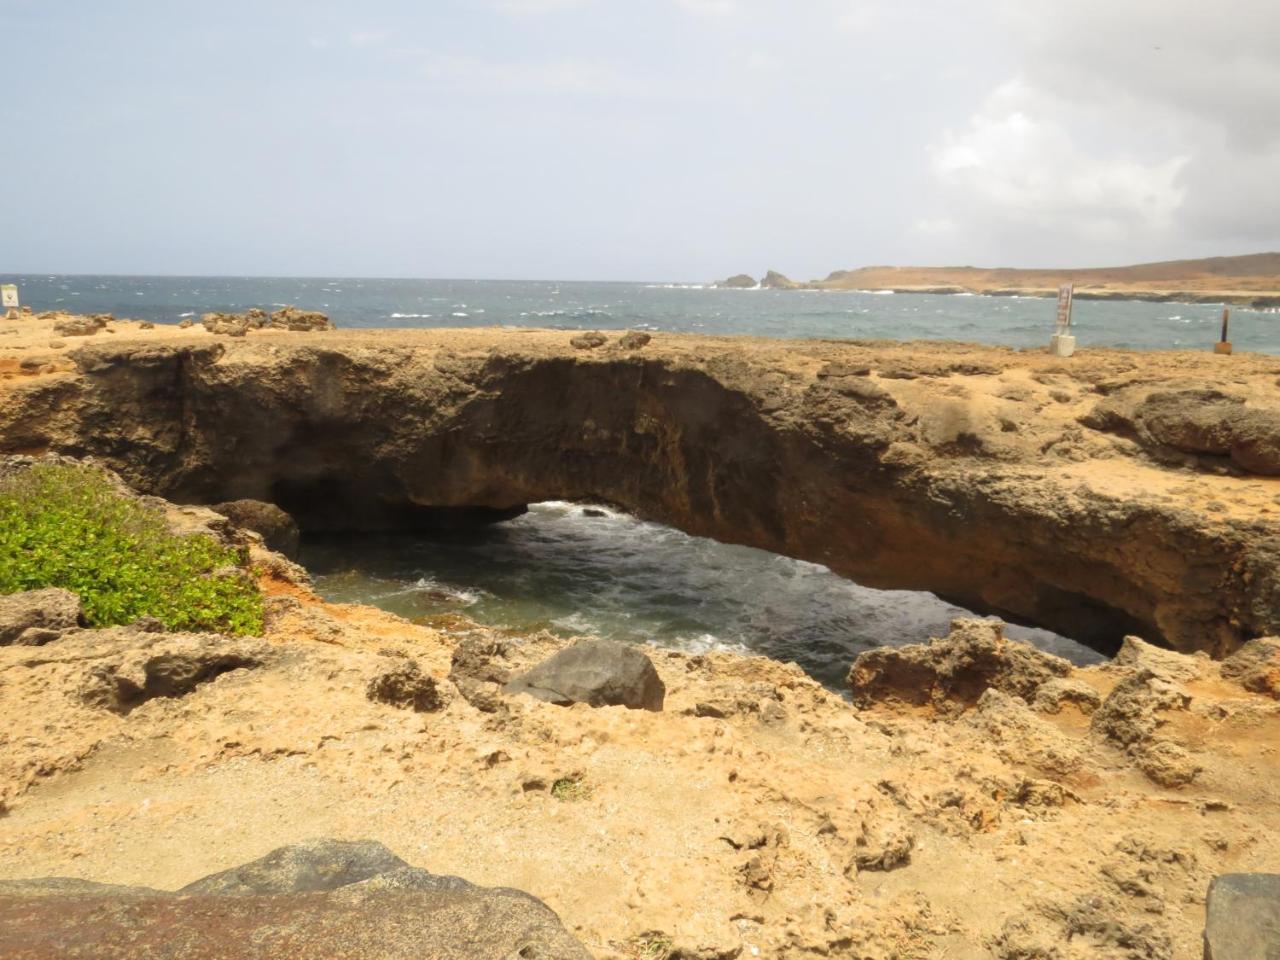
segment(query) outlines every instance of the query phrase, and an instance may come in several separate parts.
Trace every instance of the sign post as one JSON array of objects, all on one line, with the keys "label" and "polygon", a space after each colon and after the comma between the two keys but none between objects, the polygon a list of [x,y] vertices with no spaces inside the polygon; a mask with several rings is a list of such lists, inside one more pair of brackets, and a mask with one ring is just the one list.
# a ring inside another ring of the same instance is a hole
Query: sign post
[{"label": "sign post", "polygon": [[0,308],[9,309],[17,309],[19,306],[18,287],[14,284],[4,284],[0,286]]},{"label": "sign post", "polygon": [[1056,329],[1052,336],[1049,349],[1050,355],[1061,357],[1069,357],[1073,355],[1075,348],[1075,336],[1070,334],[1072,315],[1073,291],[1073,283],[1067,283],[1060,286],[1057,308]]},{"label": "sign post", "polygon": [[1224,306],[1222,315],[1221,336],[1220,341],[1214,345],[1214,352],[1218,354],[1232,354],[1232,344],[1228,337],[1228,332],[1230,313],[1230,309]]}]

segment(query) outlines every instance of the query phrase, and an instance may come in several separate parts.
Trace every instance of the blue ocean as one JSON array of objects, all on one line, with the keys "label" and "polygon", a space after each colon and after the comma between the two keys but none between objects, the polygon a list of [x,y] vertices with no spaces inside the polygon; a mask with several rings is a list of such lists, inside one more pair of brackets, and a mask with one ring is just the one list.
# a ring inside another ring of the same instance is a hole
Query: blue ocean
[{"label": "blue ocean", "polygon": [[[327,313],[339,327],[383,327],[536,326],[575,329],[632,329],[797,338],[949,339],[1021,347],[1045,347],[1054,324],[1055,302],[1039,298],[861,292],[716,289],[712,284],[455,280],[2,275],[0,282],[19,284],[22,300],[37,310],[58,309],[172,323],[210,311],[233,311],[290,304]],[[1209,349],[1218,336],[1222,307],[1207,304],[1077,300],[1073,313],[1079,347],[1102,346],[1141,349]],[[1230,333],[1236,349],[1280,353],[1280,314],[1233,307]]]}]

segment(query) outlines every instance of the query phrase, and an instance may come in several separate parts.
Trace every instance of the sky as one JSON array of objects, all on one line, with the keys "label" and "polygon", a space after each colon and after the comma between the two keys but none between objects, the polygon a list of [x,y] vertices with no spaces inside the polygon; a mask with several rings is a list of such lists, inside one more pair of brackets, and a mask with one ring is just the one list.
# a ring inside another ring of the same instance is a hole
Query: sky
[{"label": "sky", "polygon": [[1280,249],[1280,4],[1272,0],[667,0],[217,0],[0,0],[0,272],[705,280],[774,269],[803,280],[863,264],[1089,266]]}]

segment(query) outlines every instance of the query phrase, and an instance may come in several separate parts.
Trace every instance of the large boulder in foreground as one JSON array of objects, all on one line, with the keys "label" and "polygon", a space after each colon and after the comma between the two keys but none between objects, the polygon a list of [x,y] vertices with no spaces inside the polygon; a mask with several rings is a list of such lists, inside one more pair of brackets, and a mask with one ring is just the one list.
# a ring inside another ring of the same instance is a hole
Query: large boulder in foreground
[{"label": "large boulder in foreground", "polygon": [[1031,702],[1042,683],[1070,674],[1071,664],[1067,660],[1042,652],[1027,643],[1005,639],[1001,621],[974,619],[955,619],[946,638],[931,638],[929,643],[879,648],[862,653],[852,665],[847,680],[855,705],[865,707],[880,701],[896,701],[916,705],[975,704],[989,688]]},{"label": "large boulder in foreground", "polygon": [[554,912],[539,900],[514,889],[477,887],[457,877],[439,876],[409,866],[380,844],[321,841],[278,849],[259,860],[194,883],[175,893],[62,879],[0,882],[0,955],[10,960],[52,960],[72,956],[109,960],[145,957],[161,960],[296,960],[345,957],[373,960],[463,960],[521,958],[544,960],[591,960],[590,954],[565,930]]},{"label": "large boulder in foreground", "polygon": [[507,683],[503,690],[508,694],[525,694],[559,705],[586,703],[593,707],[614,706],[661,711],[665,697],[665,686],[648,657],[634,646],[608,640],[583,640],[563,650]]},{"label": "large boulder in foreground", "polygon": [[1206,924],[1204,934],[1204,960],[1272,960],[1280,956],[1280,875],[1258,874],[1225,874],[1215,878],[1210,885],[1206,905]]},{"label": "large boulder in foreground", "polygon": [[75,593],[59,588],[48,588],[5,595],[0,595],[0,645],[13,644],[41,644],[55,638],[60,631],[81,625],[83,621],[83,611],[80,599]]}]

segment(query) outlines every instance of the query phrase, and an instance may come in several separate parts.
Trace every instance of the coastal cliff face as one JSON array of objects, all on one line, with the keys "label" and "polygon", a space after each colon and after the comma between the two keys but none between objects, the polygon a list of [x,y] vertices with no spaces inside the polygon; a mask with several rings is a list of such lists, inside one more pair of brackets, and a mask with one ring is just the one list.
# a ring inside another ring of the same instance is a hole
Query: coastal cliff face
[{"label": "coastal cliff face", "polygon": [[[422,331],[257,332],[239,340],[193,331],[120,329],[120,335],[53,346],[30,323],[0,351],[0,451],[87,454],[103,459],[140,489],[181,501],[208,503],[247,498],[277,502],[308,528],[375,529],[436,520],[457,507],[499,517],[544,499],[602,500],[690,532],[816,561],[869,586],[928,590],[973,609],[1041,625],[1109,650],[1128,632],[1184,650],[1226,654],[1251,637],[1280,632],[1280,361],[1262,357],[1093,351],[1065,362],[1038,354],[960,345],[765,341],[661,335],[639,348],[570,346],[570,333],[550,331]],[[1212,411],[1229,409],[1234,419],[1224,433]]]}]

